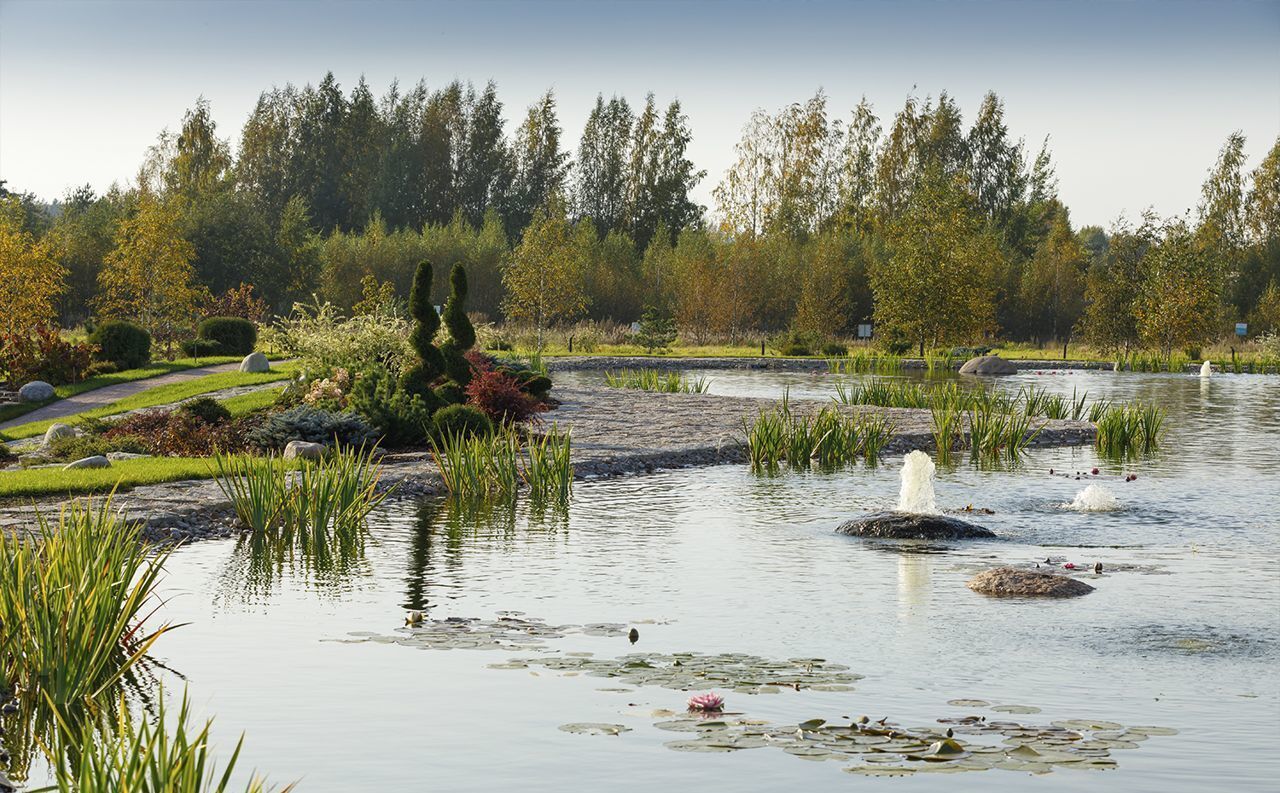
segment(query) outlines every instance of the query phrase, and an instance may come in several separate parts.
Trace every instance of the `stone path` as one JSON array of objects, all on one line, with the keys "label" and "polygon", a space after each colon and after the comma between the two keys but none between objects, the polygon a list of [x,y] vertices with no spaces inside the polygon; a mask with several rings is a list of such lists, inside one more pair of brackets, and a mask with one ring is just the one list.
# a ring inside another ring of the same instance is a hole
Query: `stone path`
[{"label": "stone path", "polygon": [[214,374],[239,371],[239,361],[223,364],[192,368],[150,378],[106,386],[56,401],[11,420],[0,423],[0,431],[32,422],[58,419],[106,406],[117,401],[151,389]]},{"label": "stone path", "polygon": [[[745,461],[743,418],[752,419],[762,410],[778,404],[774,400],[701,394],[667,394],[589,386],[557,387],[553,393],[562,405],[540,416],[544,429],[553,425],[572,431],[575,474],[580,479]],[[140,487],[116,496],[115,503],[132,519],[145,522],[152,538],[191,539],[231,535],[234,531],[229,502],[213,481],[189,481]],[[429,454],[419,452],[388,454],[384,459],[384,482],[397,484],[401,496],[419,496],[443,493],[442,482]],[[850,413],[869,412],[890,417],[896,432],[886,451],[893,454],[933,446],[930,412],[925,410],[857,406],[840,408]],[[1033,445],[1079,445],[1091,442],[1096,431],[1089,422],[1047,421]],[[61,499],[48,499],[36,503],[0,505],[0,530],[19,531],[31,527],[34,509],[55,515]],[[791,400],[792,411],[813,412],[833,403],[829,401]]]}]

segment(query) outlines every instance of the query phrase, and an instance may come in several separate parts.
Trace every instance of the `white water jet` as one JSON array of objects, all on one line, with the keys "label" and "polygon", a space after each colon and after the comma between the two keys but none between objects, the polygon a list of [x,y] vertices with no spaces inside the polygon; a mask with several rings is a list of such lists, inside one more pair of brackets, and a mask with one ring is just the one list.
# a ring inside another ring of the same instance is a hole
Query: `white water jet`
[{"label": "white water jet", "polygon": [[901,487],[897,511],[919,514],[938,514],[933,483],[936,467],[929,455],[922,451],[916,450],[905,455],[901,472]]},{"label": "white water jet", "polygon": [[1212,376],[1212,368],[1211,364],[1209,360],[1205,360],[1202,365],[1200,369],[1200,377],[1205,378]]},{"label": "white water jet", "polygon": [[1120,508],[1120,503],[1116,496],[1109,490],[1099,484],[1090,484],[1079,492],[1070,503],[1063,505],[1068,509],[1085,512],[1095,512],[1112,511]]}]

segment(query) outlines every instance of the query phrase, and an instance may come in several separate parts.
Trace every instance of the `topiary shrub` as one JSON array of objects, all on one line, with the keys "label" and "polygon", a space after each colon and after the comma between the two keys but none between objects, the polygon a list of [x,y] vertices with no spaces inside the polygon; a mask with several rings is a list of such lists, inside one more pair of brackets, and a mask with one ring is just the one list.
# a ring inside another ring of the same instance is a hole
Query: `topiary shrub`
[{"label": "topiary shrub", "polygon": [[436,437],[465,437],[490,435],[493,431],[493,424],[486,414],[474,406],[456,404],[437,410],[432,419]]},{"label": "topiary shrub", "polygon": [[430,294],[433,272],[429,262],[423,260],[416,270],[410,294],[410,312],[416,323],[411,335],[411,343],[419,358],[418,362],[405,372],[401,380],[401,388],[409,394],[419,396],[426,402],[434,402],[434,396],[430,390],[444,371],[444,361],[441,352],[434,344],[434,339],[440,325],[440,319],[431,301]]},{"label": "topiary shrub", "polygon": [[512,376],[500,370],[475,373],[466,390],[469,404],[479,409],[494,422],[500,424],[509,424],[526,420],[537,412],[540,408],[539,402],[523,390],[520,383]]},{"label": "topiary shrub", "polygon": [[350,408],[365,419],[381,434],[383,444],[389,446],[406,446],[423,442],[431,425],[431,409],[421,395],[408,393],[383,367],[374,367],[357,379],[348,398]]},{"label": "topiary shrub", "polygon": [[218,346],[218,352],[228,355],[246,355],[253,352],[257,339],[257,328],[251,321],[238,317],[211,317],[202,321],[198,327],[197,337],[202,340],[215,342]]},{"label": "topiary shrub", "polygon": [[121,320],[110,320],[98,326],[89,338],[90,343],[98,347],[97,359],[115,364],[120,370],[141,368],[149,363],[151,355],[151,336],[146,330],[135,324]]},{"label": "topiary shrub", "polygon": [[336,412],[313,408],[303,405],[265,417],[261,425],[248,433],[247,439],[250,444],[263,450],[279,450],[293,440],[330,444],[337,442],[345,446],[357,447],[374,443],[377,439],[377,432],[359,415],[353,412]]},{"label": "topiary shrub", "polygon": [[466,395],[464,389],[452,382],[448,382],[443,385],[436,387],[433,391],[436,398],[437,405],[437,409],[452,405],[456,405],[466,401]]},{"label": "topiary shrub", "polygon": [[466,312],[466,302],[468,287],[465,269],[459,262],[453,268],[450,274],[451,293],[443,309],[443,320],[449,332],[450,339],[441,350],[446,372],[451,380],[461,388],[465,388],[472,376],[472,366],[465,354],[475,345],[476,337],[474,328]]},{"label": "topiary shrub", "polygon": [[212,397],[200,397],[184,402],[179,406],[178,411],[196,418],[211,426],[215,426],[231,419],[231,413],[225,406]]}]

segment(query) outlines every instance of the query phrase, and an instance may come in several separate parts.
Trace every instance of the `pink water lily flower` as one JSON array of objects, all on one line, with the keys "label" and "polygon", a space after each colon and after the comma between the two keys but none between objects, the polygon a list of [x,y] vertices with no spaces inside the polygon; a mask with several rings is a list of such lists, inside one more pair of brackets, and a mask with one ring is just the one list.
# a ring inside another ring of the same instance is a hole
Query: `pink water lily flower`
[{"label": "pink water lily flower", "polygon": [[687,703],[689,710],[693,711],[714,712],[723,710],[724,704],[724,698],[718,694],[712,693],[694,695],[689,698]]}]

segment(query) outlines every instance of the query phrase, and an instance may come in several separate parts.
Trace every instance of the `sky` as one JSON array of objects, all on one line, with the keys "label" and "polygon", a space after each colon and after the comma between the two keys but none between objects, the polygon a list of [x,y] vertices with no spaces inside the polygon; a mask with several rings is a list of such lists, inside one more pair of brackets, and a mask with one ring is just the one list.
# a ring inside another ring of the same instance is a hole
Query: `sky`
[{"label": "sky", "polygon": [[833,115],[845,119],[864,94],[886,124],[910,93],[922,97],[948,91],[970,121],[986,90],[1002,96],[1012,134],[1026,139],[1031,157],[1049,135],[1061,194],[1076,224],[1107,224],[1123,212],[1132,217],[1148,206],[1167,216],[1195,208],[1201,183],[1229,132],[1243,130],[1251,169],[1280,136],[1280,0],[1079,0],[1072,2],[982,0],[831,2],[636,1],[312,2],[305,0],[140,2],[0,0],[0,175],[9,188],[53,199],[86,182],[98,191],[133,178],[146,150],[163,128],[178,129],[183,114],[201,94],[210,101],[219,134],[234,143],[260,92],[274,85],[317,83],[330,70],[347,90],[363,75],[378,95],[394,80],[439,87],[454,79],[497,82],[510,129],[539,93],[554,88],[568,144],[573,146],[596,95],[623,95],[636,107],[651,90],[661,104],[678,97],[693,127],[690,158],[708,173],[694,196],[712,207],[711,191],[734,160],[733,147],[753,109],[774,110],[825,89]]}]

